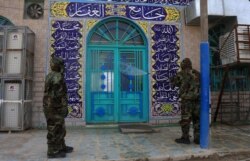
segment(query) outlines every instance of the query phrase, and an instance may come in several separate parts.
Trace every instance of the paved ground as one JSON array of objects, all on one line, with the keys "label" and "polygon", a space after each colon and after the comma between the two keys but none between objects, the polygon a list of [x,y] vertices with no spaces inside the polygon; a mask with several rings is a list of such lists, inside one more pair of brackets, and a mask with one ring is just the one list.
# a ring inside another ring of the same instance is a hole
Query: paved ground
[{"label": "paved ground", "polygon": [[[56,161],[95,161],[99,160],[140,161],[147,161],[188,160],[193,160],[197,161],[201,158],[211,157],[209,159],[214,161],[224,155],[233,154],[237,156],[238,154],[243,153],[250,154],[250,126],[238,126],[240,127],[221,125],[211,126],[211,136],[209,149],[201,149],[199,145],[192,143],[189,145],[175,144],[174,139],[180,136],[180,127],[158,127],[159,132],[155,133],[134,134],[136,133],[124,134],[120,133],[117,127],[109,128],[81,128],[67,129],[66,143],[71,146],[74,146],[75,150],[73,153],[67,155],[67,158],[63,159],[49,159]],[[47,148],[46,141],[46,130],[33,129],[22,132],[14,132],[10,133],[6,132],[0,132],[0,161],[47,161],[46,152]]]}]

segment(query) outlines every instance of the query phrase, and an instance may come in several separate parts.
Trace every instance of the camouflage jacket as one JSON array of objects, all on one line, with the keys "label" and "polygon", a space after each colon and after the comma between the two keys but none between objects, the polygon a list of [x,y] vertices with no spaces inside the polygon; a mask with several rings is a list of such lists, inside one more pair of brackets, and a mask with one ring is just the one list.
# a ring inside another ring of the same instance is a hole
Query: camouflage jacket
[{"label": "camouflage jacket", "polygon": [[67,103],[68,99],[67,98],[67,89],[66,84],[64,81],[63,74],[59,72],[52,71],[46,76],[45,85],[44,96],[43,100],[44,112],[46,113],[50,113],[55,114],[55,113],[59,114],[64,117],[66,117],[68,113]]},{"label": "camouflage jacket", "polygon": [[198,101],[200,96],[200,76],[199,72],[193,69],[191,70],[183,70],[177,73],[177,74],[175,77],[171,78],[171,84],[175,86],[179,87],[179,99],[180,97],[182,101],[183,100]]}]

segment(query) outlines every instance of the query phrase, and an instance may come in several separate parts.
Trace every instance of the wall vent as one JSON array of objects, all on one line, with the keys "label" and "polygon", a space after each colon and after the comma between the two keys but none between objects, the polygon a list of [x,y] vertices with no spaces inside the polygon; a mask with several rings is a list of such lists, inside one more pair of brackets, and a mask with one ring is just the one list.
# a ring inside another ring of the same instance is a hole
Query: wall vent
[{"label": "wall vent", "polygon": [[25,0],[24,13],[24,19],[42,19],[44,14],[44,0]]}]

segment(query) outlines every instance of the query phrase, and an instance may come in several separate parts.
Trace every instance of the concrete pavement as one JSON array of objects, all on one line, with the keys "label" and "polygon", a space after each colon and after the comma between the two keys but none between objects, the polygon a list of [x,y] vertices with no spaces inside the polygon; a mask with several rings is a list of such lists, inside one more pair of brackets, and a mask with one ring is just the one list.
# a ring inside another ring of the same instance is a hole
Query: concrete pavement
[{"label": "concrete pavement", "polygon": [[66,159],[47,159],[46,153],[47,149],[46,138],[47,131],[40,129],[33,129],[20,132],[0,132],[0,161],[45,161],[49,160],[56,161],[92,161],[109,160],[118,161],[147,160],[152,161],[175,160],[184,160],[193,157],[207,157],[216,154],[221,155],[240,152],[250,152],[250,126],[235,126],[217,125],[211,127],[210,142],[209,149],[201,149],[199,145],[194,144],[193,141],[190,145],[176,144],[173,139],[180,137],[181,133],[179,126],[173,127],[154,127],[160,132],[154,133],[135,133],[123,134],[119,132],[118,127],[104,128],[82,127],[78,127],[67,129],[66,143],[75,148],[73,153],[67,154]]}]

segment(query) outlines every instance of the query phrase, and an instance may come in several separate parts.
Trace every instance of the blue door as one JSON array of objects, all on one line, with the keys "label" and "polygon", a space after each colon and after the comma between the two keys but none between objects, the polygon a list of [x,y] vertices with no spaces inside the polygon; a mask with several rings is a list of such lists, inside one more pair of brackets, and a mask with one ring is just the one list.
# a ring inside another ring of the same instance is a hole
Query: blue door
[{"label": "blue door", "polygon": [[89,34],[88,41],[86,63],[86,123],[110,123],[133,122],[147,122],[148,120],[149,107],[148,100],[148,83],[147,48],[144,35],[136,25],[126,19],[116,18],[110,18],[96,25]]}]

